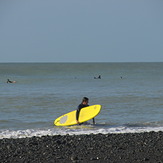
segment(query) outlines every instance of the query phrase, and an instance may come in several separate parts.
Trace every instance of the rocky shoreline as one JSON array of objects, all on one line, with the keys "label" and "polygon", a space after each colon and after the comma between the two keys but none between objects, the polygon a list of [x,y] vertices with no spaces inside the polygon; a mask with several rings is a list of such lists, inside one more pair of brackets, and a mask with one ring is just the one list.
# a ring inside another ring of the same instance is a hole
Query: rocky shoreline
[{"label": "rocky shoreline", "polygon": [[9,139],[0,139],[0,162],[3,163],[63,163],[74,162],[95,163],[93,162],[100,163],[141,163],[145,162],[154,163],[163,163],[163,132],[147,132],[143,133],[137,133],[115,134],[101,134],[79,135],[68,135],[60,136],[62,135],[51,136],[33,137],[29,138]]}]

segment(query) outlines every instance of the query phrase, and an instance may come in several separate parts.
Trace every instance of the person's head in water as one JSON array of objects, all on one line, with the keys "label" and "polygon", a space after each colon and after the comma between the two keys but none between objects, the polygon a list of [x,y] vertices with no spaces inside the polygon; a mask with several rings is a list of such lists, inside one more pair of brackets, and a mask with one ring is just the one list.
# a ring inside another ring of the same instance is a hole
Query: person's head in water
[{"label": "person's head in water", "polygon": [[85,97],[83,97],[82,104],[87,105],[89,101],[89,98]]}]

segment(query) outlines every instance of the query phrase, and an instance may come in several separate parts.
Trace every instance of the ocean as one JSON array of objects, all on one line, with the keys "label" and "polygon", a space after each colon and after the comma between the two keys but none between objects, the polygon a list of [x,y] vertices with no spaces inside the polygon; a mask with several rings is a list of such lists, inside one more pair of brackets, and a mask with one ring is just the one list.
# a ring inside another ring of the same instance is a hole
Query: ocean
[{"label": "ocean", "polygon": [[[100,133],[104,134],[109,133],[129,133],[157,131],[163,131],[163,62],[158,63],[0,63],[0,139],[5,138],[17,138],[48,135],[68,135],[92,134]],[[95,118],[96,124],[92,126],[92,121],[90,120],[88,125],[73,126],[65,127],[56,127],[53,123],[56,118],[66,113],[76,109],[84,96],[89,97],[89,105],[99,104],[102,105],[102,109],[99,115]],[[7,78],[17,82],[15,83],[7,83]],[[101,74],[101,79],[96,79],[93,77],[98,77]]]}]

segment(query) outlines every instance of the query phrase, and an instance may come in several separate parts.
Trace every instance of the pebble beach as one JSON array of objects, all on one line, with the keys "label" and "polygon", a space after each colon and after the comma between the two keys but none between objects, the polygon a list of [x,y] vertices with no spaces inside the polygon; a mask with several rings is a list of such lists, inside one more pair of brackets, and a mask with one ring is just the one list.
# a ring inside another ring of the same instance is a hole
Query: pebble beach
[{"label": "pebble beach", "polygon": [[79,135],[63,135],[47,136],[26,138],[8,139],[5,138],[0,140],[0,157],[1,163],[53,163],[57,162],[61,163],[72,162],[96,162],[120,163],[137,163],[141,162],[156,163],[163,163],[163,132],[152,132],[136,133],[114,134],[101,134]]}]

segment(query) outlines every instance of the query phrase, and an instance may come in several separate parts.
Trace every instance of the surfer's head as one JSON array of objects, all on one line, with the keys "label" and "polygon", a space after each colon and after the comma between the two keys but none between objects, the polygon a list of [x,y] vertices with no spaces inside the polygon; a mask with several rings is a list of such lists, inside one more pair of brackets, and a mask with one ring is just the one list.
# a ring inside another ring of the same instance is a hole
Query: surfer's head
[{"label": "surfer's head", "polygon": [[84,103],[88,104],[89,100],[89,98],[85,97],[83,97],[82,103]]}]

